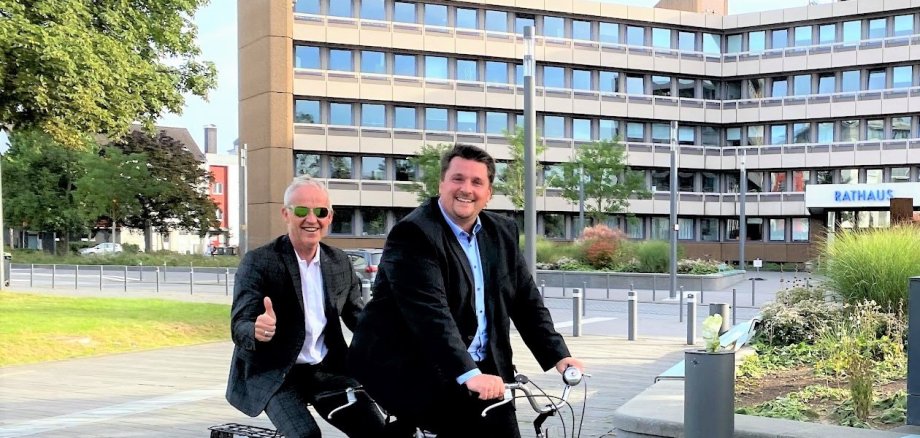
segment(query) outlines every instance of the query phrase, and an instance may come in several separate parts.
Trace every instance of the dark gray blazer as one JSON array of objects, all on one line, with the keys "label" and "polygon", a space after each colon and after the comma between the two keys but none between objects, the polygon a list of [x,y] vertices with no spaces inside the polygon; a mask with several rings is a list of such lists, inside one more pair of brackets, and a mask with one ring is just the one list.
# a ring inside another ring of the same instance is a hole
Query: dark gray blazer
[{"label": "dark gray blazer", "polygon": [[[300,273],[295,252],[289,237],[284,235],[263,246],[248,252],[242,260],[236,273],[233,304],[231,314],[231,335],[235,346],[231,364],[226,396],[230,404],[249,416],[257,416],[263,411],[269,399],[279,388],[294,364],[305,339],[304,314]],[[325,296],[325,314],[328,320],[324,332],[324,341],[329,351],[323,361],[327,370],[344,372],[344,363],[347,347],[341,328],[340,317],[350,329],[354,329],[358,315],[362,309],[360,283],[346,254],[339,249],[320,243],[320,260]],[[270,342],[257,342],[253,336],[256,317],[264,312],[263,299],[266,295],[271,298],[276,317],[276,333]]]}]

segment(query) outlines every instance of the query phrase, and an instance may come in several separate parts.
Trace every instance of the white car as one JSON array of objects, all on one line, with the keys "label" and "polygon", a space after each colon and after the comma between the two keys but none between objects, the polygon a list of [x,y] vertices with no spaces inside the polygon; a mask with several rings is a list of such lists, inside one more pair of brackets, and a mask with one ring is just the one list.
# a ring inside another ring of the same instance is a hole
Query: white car
[{"label": "white car", "polygon": [[89,248],[84,248],[79,251],[81,255],[102,254],[115,253],[119,253],[123,251],[121,244],[115,243],[111,243],[107,242],[105,243],[101,243]]}]

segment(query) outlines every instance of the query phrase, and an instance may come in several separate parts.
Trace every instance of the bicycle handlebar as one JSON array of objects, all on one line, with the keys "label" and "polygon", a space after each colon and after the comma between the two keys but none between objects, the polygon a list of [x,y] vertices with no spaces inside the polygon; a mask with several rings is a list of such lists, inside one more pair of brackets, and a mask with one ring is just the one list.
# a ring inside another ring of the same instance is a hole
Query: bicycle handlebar
[{"label": "bicycle handlebar", "polygon": [[505,393],[502,400],[491,405],[484,409],[481,413],[482,417],[486,417],[489,411],[502,405],[509,403],[514,399],[513,390],[519,390],[524,393],[533,410],[539,414],[545,414],[559,410],[562,406],[566,404],[571,388],[578,385],[582,380],[584,376],[591,376],[588,374],[583,374],[577,368],[569,366],[563,373],[563,377],[564,386],[562,394],[554,404],[549,396],[545,396],[551,403],[541,406],[535,399],[541,395],[534,396],[526,385],[531,382],[528,377],[522,374],[517,374],[515,377],[516,383],[505,383]]}]

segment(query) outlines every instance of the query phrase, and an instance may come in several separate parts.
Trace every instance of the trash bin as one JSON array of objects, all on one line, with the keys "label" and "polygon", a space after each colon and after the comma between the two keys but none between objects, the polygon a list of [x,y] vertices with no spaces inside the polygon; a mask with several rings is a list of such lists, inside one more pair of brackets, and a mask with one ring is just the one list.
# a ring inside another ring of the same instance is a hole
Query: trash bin
[{"label": "trash bin", "polygon": [[11,265],[11,261],[12,257],[11,253],[4,252],[3,263],[4,276],[5,282],[4,286],[10,286]]}]

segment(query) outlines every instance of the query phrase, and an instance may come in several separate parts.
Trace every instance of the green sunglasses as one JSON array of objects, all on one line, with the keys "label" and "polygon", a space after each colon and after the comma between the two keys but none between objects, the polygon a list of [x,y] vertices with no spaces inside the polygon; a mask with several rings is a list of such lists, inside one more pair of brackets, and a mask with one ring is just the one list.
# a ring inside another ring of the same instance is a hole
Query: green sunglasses
[{"label": "green sunglasses", "polygon": [[317,207],[295,206],[289,206],[288,209],[290,211],[296,216],[302,218],[307,217],[311,211],[317,219],[321,219],[326,218],[330,213],[330,209],[326,207]]}]

